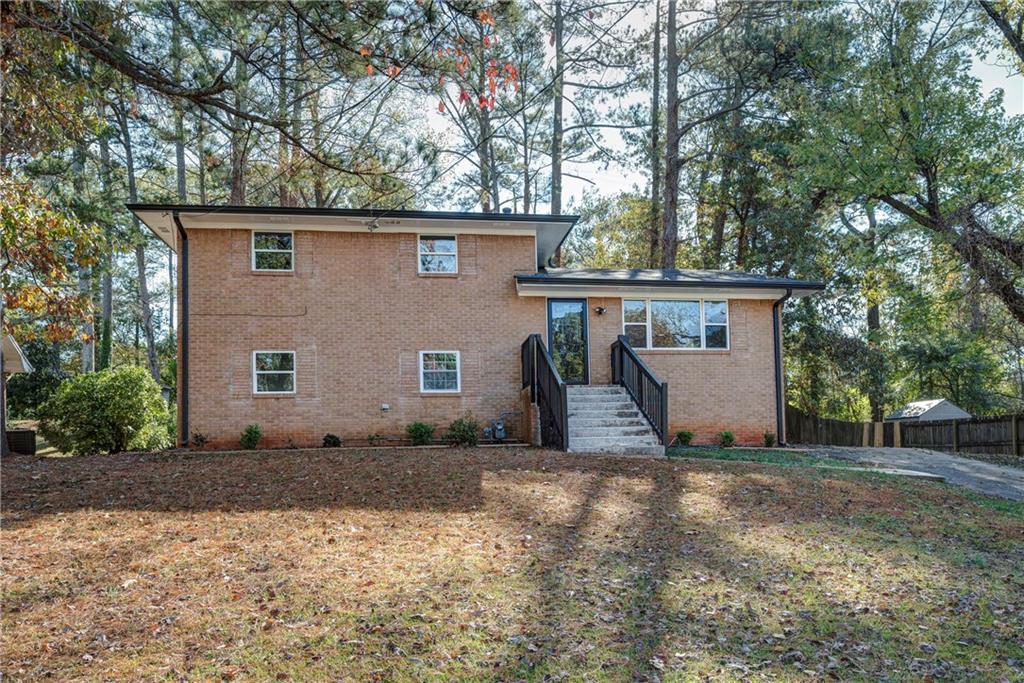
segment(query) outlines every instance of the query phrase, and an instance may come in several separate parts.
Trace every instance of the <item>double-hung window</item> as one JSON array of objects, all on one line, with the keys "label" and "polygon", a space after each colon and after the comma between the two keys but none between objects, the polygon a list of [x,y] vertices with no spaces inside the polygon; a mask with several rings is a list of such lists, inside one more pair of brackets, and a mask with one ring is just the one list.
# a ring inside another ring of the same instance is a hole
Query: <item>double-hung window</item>
[{"label": "double-hung window", "polygon": [[252,267],[253,271],[270,272],[291,272],[294,268],[294,236],[292,232],[282,232],[254,231],[252,241]]},{"label": "double-hung window", "polygon": [[635,300],[623,300],[623,331],[632,347],[648,349],[729,349],[728,318],[728,302],[717,300]]},{"label": "double-hung window", "polygon": [[457,274],[458,263],[457,252],[457,237],[450,236],[420,235],[418,239],[418,272],[422,274]]},{"label": "double-hung window", "polygon": [[458,393],[461,387],[460,376],[460,357],[458,351],[420,351],[419,355],[420,389],[421,393]]},{"label": "double-hung window", "polygon": [[291,351],[254,351],[253,356],[253,391],[257,394],[295,394],[295,353]]}]

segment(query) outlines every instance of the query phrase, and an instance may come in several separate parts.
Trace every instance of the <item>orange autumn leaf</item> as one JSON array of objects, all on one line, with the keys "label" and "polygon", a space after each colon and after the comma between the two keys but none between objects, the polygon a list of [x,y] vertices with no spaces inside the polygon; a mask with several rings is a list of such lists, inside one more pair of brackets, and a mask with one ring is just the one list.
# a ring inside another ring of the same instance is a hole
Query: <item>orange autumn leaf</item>
[{"label": "orange autumn leaf", "polygon": [[372,54],[372,46],[368,44],[363,44],[359,49],[359,54],[362,56],[368,56]]},{"label": "orange autumn leaf", "polygon": [[443,101],[439,101],[438,107],[438,111],[441,113],[445,113],[446,108],[444,103]]},{"label": "orange autumn leaf", "polygon": [[366,67],[366,74],[371,77],[374,73],[374,69],[372,65],[373,64],[367,64]]}]

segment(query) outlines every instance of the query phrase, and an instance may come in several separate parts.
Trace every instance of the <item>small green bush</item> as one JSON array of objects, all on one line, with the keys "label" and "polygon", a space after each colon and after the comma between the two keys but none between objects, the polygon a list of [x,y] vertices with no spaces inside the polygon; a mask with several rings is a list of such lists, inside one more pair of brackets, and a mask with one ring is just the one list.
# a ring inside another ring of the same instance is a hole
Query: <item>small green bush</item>
[{"label": "small green bush", "polygon": [[168,430],[169,412],[158,385],[144,368],[125,366],[116,369],[78,375],[63,381],[53,395],[38,408],[39,432],[61,452],[76,455],[122,452],[128,450],[153,450],[170,445]]},{"label": "small green bush", "polygon": [[240,440],[242,447],[246,449],[255,449],[257,446],[263,435],[261,427],[259,424],[250,424],[243,430]]},{"label": "small green bush", "polygon": [[478,422],[471,414],[467,414],[465,417],[459,418],[451,422],[444,436],[445,440],[450,442],[452,445],[473,447],[477,445],[480,431],[480,426]]},{"label": "small green bush", "polygon": [[407,433],[410,438],[413,445],[429,445],[433,440],[435,428],[432,426],[422,422],[415,422],[408,425],[406,429]]},{"label": "small green bush", "polygon": [[340,437],[331,433],[328,433],[324,435],[322,443],[322,447],[327,448],[334,448],[341,447],[342,441]]},{"label": "small green bush", "polygon": [[370,445],[373,446],[383,440],[383,436],[378,433],[372,433],[367,436],[367,440]]},{"label": "small green bush", "polygon": [[725,448],[731,447],[735,445],[735,437],[732,431],[723,431],[719,433],[719,437],[720,445]]},{"label": "small green bush", "polygon": [[196,448],[201,449],[207,444],[209,440],[207,436],[198,430],[194,430],[190,438],[190,445]]},{"label": "small green bush", "polygon": [[775,443],[775,434],[769,431],[765,431],[763,435],[763,440],[765,448],[770,448],[774,447]]},{"label": "small green bush", "polygon": [[677,441],[680,446],[689,446],[691,443],[694,435],[693,431],[681,430],[676,433],[676,437]]}]

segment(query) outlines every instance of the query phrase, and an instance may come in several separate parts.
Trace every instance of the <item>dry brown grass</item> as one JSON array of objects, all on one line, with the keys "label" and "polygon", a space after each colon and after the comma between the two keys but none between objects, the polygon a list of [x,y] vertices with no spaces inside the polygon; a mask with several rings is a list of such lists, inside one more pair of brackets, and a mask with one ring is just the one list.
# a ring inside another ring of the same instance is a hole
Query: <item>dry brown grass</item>
[{"label": "dry brown grass", "polygon": [[1024,516],[1021,505],[994,502],[937,484],[809,468],[729,463],[583,457],[543,451],[479,449],[440,451],[280,451],[43,459],[14,456],[3,463],[3,624],[0,665],[5,678],[73,680],[550,680],[881,678],[1019,679],[1024,673]]}]

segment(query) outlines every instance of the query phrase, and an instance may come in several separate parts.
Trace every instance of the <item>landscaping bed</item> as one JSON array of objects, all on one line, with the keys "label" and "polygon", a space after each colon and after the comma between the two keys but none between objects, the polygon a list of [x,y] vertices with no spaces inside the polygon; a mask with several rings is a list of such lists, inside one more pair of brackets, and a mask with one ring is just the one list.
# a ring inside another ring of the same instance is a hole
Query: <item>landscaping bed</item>
[{"label": "landscaping bed", "polygon": [[942,484],[816,468],[687,459],[594,458],[532,449],[438,449],[385,452],[318,450],[4,459],[2,477],[4,627],[0,636],[0,668],[7,679],[366,680],[575,680],[924,679],[1016,680],[1024,676],[1024,645],[1019,627],[1024,613],[1024,505],[973,495]]}]

